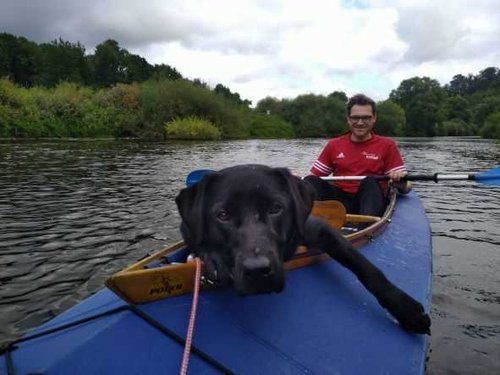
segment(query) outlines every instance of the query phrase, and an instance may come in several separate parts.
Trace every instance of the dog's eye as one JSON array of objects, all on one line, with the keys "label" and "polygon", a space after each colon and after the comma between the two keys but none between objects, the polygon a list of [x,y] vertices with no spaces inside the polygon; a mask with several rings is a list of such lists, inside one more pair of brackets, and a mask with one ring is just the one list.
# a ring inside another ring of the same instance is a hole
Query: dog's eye
[{"label": "dog's eye", "polygon": [[270,215],[271,214],[276,215],[281,213],[283,209],[283,207],[280,203],[274,202],[270,207],[268,211]]},{"label": "dog's eye", "polygon": [[216,216],[219,220],[224,222],[229,220],[230,218],[230,217],[229,213],[225,210],[224,209],[221,209],[217,212]]}]

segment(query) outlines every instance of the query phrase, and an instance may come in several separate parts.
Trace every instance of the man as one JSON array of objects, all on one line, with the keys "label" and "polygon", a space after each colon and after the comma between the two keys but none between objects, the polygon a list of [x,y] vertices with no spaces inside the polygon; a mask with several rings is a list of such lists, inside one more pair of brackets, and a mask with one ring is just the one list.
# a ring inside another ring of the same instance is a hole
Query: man
[{"label": "man", "polygon": [[[312,166],[310,171],[311,175],[305,178],[314,188],[317,200],[328,200],[333,199],[341,201],[346,207],[347,212],[364,215],[381,216],[385,209],[387,202],[387,183],[378,181],[372,176],[387,175],[399,188],[404,189],[404,182],[398,183],[407,173],[404,163],[395,142],[388,138],[376,135],[373,130],[377,118],[375,101],[362,94],[358,94],[349,99],[347,106],[347,123],[350,131],[345,134],[330,140]],[[319,177],[331,175],[338,176],[371,176],[360,181],[336,181],[333,185]]]}]

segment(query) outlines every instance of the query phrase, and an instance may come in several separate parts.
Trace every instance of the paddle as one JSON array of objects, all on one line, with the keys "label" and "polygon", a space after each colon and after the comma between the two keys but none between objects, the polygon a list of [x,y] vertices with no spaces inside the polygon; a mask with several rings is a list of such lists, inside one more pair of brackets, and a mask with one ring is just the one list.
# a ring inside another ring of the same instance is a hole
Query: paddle
[{"label": "paddle", "polygon": [[[436,182],[448,180],[470,180],[490,185],[500,185],[500,166],[487,171],[475,174],[447,174],[437,173],[430,175],[409,175],[405,177],[405,180],[414,181],[432,181]],[[188,187],[200,181],[203,176],[214,171],[207,169],[198,169],[200,170],[195,170],[189,173],[186,179],[186,184]],[[348,180],[352,181],[361,180],[368,176],[329,176],[322,179],[337,181]],[[389,176],[374,176],[381,180],[388,180]]]},{"label": "paddle", "polygon": [[[500,185],[500,166],[487,171],[475,174],[451,174],[435,173],[431,175],[408,175],[402,180],[413,181],[433,181],[435,182],[455,180],[469,180],[483,183],[489,185]],[[362,180],[368,176],[329,176],[322,179],[329,180],[339,181],[346,180],[354,181],[357,180]],[[389,176],[373,176],[380,180],[389,180]]]},{"label": "paddle", "polygon": [[195,170],[189,173],[186,179],[186,186],[189,187],[195,184],[201,180],[205,175],[216,171],[212,170],[206,169],[198,169],[200,170]]},{"label": "paddle", "polygon": [[311,213],[315,216],[319,217],[326,221],[332,226],[338,229],[342,227],[346,220],[346,210],[344,206],[340,201],[332,200],[325,201],[315,201]]}]

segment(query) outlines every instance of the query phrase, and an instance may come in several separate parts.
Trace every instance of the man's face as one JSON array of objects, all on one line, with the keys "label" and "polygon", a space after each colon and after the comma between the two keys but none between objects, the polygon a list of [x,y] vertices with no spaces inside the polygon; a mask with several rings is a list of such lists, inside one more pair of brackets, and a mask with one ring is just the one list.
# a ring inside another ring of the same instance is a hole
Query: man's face
[{"label": "man's face", "polygon": [[351,139],[358,142],[365,141],[371,138],[371,133],[376,120],[376,115],[373,114],[371,105],[354,105],[351,109],[350,115],[346,118],[352,135]]}]

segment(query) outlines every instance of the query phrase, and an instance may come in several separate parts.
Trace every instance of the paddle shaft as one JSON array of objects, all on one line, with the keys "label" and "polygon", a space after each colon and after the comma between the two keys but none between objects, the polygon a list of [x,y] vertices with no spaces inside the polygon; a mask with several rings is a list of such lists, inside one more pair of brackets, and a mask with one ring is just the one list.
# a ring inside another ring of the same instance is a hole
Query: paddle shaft
[{"label": "paddle shaft", "polygon": [[[436,173],[432,175],[408,175],[401,179],[404,181],[406,180],[411,181],[432,181],[436,182],[447,180],[477,180],[487,179],[486,176],[478,179],[476,174],[446,174]],[[369,176],[326,176],[321,179],[332,181],[358,181],[364,179]],[[389,176],[372,176],[378,180],[389,180]],[[493,176],[490,178],[498,178],[498,176]]]},{"label": "paddle shaft", "polygon": [[[436,173],[428,175],[408,175],[403,178],[402,181],[435,181],[433,182],[456,180],[465,180],[481,182],[488,185],[500,185],[500,167],[497,167],[484,172],[473,174],[452,174]],[[199,169],[188,174],[185,185],[190,186],[198,182],[205,175],[214,171],[206,169]],[[368,176],[327,176],[321,178],[325,180],[336,181],[360,181]],[[379,180],[389,180],[389,176],[371,176]]]}]

